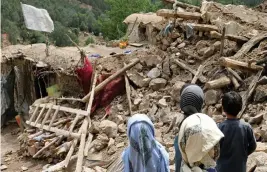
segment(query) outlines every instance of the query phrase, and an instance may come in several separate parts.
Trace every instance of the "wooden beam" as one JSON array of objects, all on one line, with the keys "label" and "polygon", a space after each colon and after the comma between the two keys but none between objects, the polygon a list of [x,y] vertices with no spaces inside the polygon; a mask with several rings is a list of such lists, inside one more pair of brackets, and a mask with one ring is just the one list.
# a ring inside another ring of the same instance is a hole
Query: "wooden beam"
[{"label": "wooden beam", "polygon": [[232,74],[238,81],[243,82],[243,79],[238,75],[239,74],[230,68],[228,67],[226,68],[228,72]]},{"label": "wooden beam", "polygon": [[[76,133],[69,133],[68,131],[61,129],[59,129],[55,127],[50,127],[49,129],[49,126],[45,125],[44,125],[42,129],[55,133],[57,133],[55,134],[59,136],[64,135],[66,137],[70,136],[74,138],[80,138],[80,134]],[[34,127],[41,129],[41,124],[37,123],[36,126],[34,122],[32,122],[26,121],[27,124]]]},{"label": "wooden beam", "polygon": [[201,75],[204,68],[204,66],[202,65],[200,65],[194,77],[191,82],[193,84],[195,84],[199,77]]},{"label": "wooden beam", "polygon": [[[191,68],[187,65],[178,60],[174,60],[175,63],[180,67],[185,70],[187,70],[193,74],[193,75],[197,75],[197,71],[195,71],[195,70]],[[203,76],[200,76],[199,78],[202,83],[205,83],[207,80],[207,78]]]},{"label": "wooden beam", "polygon": [[32,114],[29,121],[32,122],[36,116],[39,108],[40,106],[40,104],[36,105],[33,115]]},{"label": "wooden beam", "polygon": [[264,69],[262,68],[264,67],[253,64],[249,65],[249,63],[243,62],[228,58],[224,57],[220,59],[220,64],[225,67],[228,68],[237,69],[243,71],[258,71]]},{"label": "wooden beam", "polygon": [[48,118],[52,110],[53,104],[51,104],[48,111],[47,112],[43,120],[41,126],[41,128],[42,130],[43,126]]},{"label": "wooden beam", "polygon": [[159,17],[160,16],[168,18],[182,18],[188,20],[197,20],[201,19],[201,14],[197,12],[177,12],[179,11],[175,12],[174,10],[168,9],[161,9],[156,12],[156,13]]},{"label": "wooden beam", "polygon": [[175,4],[175,6],[177,6],[181,7],[185,9],[188,8],[192,8],[197,9],[195,10],[199,12],[200,11],[200,7],[185,3],[179,1],[171,0],[161,0],[164,1],[168,3]]},{"label": "wooden beam", "polygon": [[[132,62],[126,66],[115,73],[113,74],[98,85],[96,86],[95,90],[95,94],[98,94],[108,83],[117,78],[127,71],[128,70],[134,66],[141,61],[138,59],[134,59],[133,62]],[[90,96],[91,92],[87,94],[82,100],[83,102],[87,102]]]},{"label": "wooden beam", "polygon": [[224,87],[230,84],[231,82],[231,81],[228,77],[224,76],[225,77],[222,77],[218,79],[210,81],[205,84],[205,89],[216,89]]},{"label": "wooden beam", "polygon": [[220,57],[224,56],[223,55],[224,45],[225,34],[225,30],[226,30],[224,26],[223,29],[221,40],[220,53]]},{"label": "wooden beam", "polygon": [[[56,109],[55,113],[53,115],[51,120],[49,124],[48,130],[50,130],[50,128],[51,128],[54,121],[55,120],[60,109],[60,107],[59,105]],[[52,106],[52,108],[53,108],[53,107]]]},{"label": "wooden beam", "polygon": [[204,24],[190,23],[183,23],[184,27],[187,25],[191,25],[192,26],[194,30],[207,32],[214,31],[218,31],[219,29],[217,26],[213,25]]}]

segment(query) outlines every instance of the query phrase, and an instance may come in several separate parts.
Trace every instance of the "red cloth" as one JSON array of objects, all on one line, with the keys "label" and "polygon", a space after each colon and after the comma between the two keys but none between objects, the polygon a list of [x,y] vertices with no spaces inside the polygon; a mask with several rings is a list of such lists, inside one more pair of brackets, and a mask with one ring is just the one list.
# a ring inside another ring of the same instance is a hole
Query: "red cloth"
[{"label": "red cloth", "polygon": [[[91,113],[92,112],[94,112],[97,108],[102,107],[104,107],[110,104],[113,99],[117,96],[124,93],[125,91],[125,86],[124,77],[120,77],[118,78],[113,80],[109,83],[96,95],[95,95]],[[86,57],[85,61],[84,66],[75,70],[78,76],[78,79],[79,83],[82,87],[85,93],[86,94],[90,93],[89,92],[91,81],[93,70],[92,66],[89,60]],[[99,76],[97,81],[97,85],[102,82],[112,74],[104,74],[106,75],[101,75]]]}]

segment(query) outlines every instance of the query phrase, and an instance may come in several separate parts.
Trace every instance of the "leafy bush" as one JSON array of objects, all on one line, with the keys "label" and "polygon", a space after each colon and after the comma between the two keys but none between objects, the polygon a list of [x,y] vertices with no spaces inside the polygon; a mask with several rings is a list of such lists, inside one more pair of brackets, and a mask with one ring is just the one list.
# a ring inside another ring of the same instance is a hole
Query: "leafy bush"
[{"label": "leafy bush", "polygon": [[93,38],[92,37],[88,37],[85,43],[86,45],[91,44],[95,42]]}]

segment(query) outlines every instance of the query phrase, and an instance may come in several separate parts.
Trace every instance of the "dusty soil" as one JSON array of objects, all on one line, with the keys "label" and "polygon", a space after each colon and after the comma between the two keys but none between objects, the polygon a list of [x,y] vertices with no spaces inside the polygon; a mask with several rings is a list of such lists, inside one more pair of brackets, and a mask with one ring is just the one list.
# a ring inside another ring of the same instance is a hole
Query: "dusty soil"
[{"label": "dusty soil", "polygon": [[18,136],[20,132],[20,130],[16,123],[13,122],[8,124],[8,125],[1,129],[1,165],[6,165],[7,169],[2,171],[9,172],[19,172],[23,171],[21,167],[27,167],[29,172],[40,171],[41,171],[43,166],[48,163],[44,161],[39,160],[35,160],[31,158],[27,158],[20,156],[19,155],[19,143],[17,139]]}]

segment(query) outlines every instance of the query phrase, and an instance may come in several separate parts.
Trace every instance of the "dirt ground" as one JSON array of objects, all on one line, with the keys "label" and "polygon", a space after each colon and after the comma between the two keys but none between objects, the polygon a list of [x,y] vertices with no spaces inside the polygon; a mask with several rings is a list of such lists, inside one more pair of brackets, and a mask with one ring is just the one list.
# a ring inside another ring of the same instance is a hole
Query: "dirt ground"
[{"label": "dirt ground", "polygon": [[20,130],[18,126],[15,122],[13,122],[8,124],[8,125],[1,129],[1,166],[6,164],[7,168],[6,170],[0,170],[0,171],[11,172],[19,172],[23,171],[21,167],[25,167],[28,169],[24,171],[27,171],[32,172],[37,171],[41,171],[43,166],[48,163],[44,161],[39,160],[35,160],[31,158],[26,158],[21,156],[20,157],[18,153],[19,147],[19,143],[17,139],[18,136],[20,132]]}]

